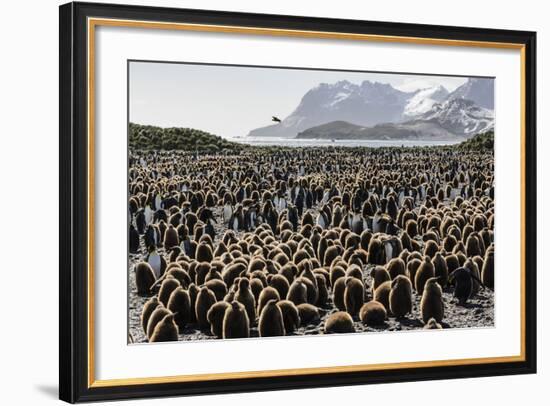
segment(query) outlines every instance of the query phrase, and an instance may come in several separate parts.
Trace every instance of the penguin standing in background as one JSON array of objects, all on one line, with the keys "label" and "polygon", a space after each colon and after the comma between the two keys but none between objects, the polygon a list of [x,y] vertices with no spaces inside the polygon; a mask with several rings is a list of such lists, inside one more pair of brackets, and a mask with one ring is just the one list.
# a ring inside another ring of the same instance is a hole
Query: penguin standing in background
[{"label": "penguin standing in background", "polygon": [[386,227],[388,223],[388,217],[383,214],[381,210],[378,210],[375,214],[372,221],[372,228],[374,233],[385,233],[386,231]]},{"label": "penguin standing in background", "polygon": [[307,209],[311,209],[313,206],[313,195],[310,189],[308,187],[305,197],[305,205]]},{"label": "penguin standing in background", "polygon": [[278,196],[278,200],[276,206],[276,208],[280,211],[282,211],[288,207],[288,204],[286,199],[282,192],[280,196]]},{"label": "penguin standing in background", "polygon": [[155,197],[154,204],[155,210],[160,210],[163,208],[162,205],[162,199],[161,195],[157,193]]},{"label": "penguin standing in background", "polygon": [[316,222],[316,224],[324,230],[328,228],[329,222],[327,214],[323,211],[319,211]]},{"label": "penguin standing in background", "polygon": [[278,215],[276,211],[273,207],[269,207],[264,219],[270,227],[273,232],[275,233],[277,229],[278,223]]},{"label": "penguin standing in background", "polygon": [[144,240],[146,247],[156,247],[160,245],[161,240],[160,235],[160,231],[156,225],[148,225],[146,232],[145,230]]},{"label": "penguin standing in background", "polygon": [[135,219],[136,227],[139,234],[144,234],[147,225],[144,211],[143,209],[139,209],[136,214]]},{"label": "penguin standing in background", "polygon": [[359,212],[354,212],[352,216],[351,217],[351,223],[350,225],[353,232],[360,235],[363,231],[368,229],[368,226],[366,222]]},{"label": "penguin standing in background", "polygon": [[213,218],[209,218],[211,219],[208,219],[205,225],[205,233],[210,236],[212,240],[214,240],[216,235],[215,228],[213,223],[215,223],[215,219]]},{"label": "penguin standing in background", "polygon": [[223,220],[225,225],[229,228],[231,228],[231,219],[233,215],[233,208],[230,202],[226,202],[223,207],[222,214]]},{"label": "penguin standing in background", "polygon": [[214,240],[216,235],[215,230],[213,223],[216,223],[213,212],[209,209],[205,207],[202,207],[199,211],[198,216],[201,221],[205,224],[204,228],[204,232],[208,235]]},{"label": "penguin standing in background", "polygon": [[138,253],[139,251],[140,245],[139,234],[135,228],[132,224],[130,224],[129,231],[129,252],[132,253]]},{"label": "penguin standing in background", "polygon": [[305,200],[304,190],[301,188],[300,188],[295,200],[295,206],[298,212],[299,217],[301,217],[303,213],[303,211]]},{"label": "penguin standing in background", "polygon": [[183,253],[188,256],[192,258],[196,255],[195,254],[196,242],[191,240],[189,236],[188,235],[186,236],[180,240],[180,244],[179,246]]},{"label": "penguin standing in background", "polygon": [[163,273],[166,266],[166,262],[162,256],[158,253],[155,246],[150,246],[148,255],[146,256],[145,261],[150,265],[154,272],[156,278],[158,279]]},{"label": "penguin standing in background", "polygon": [[386,208],[387,213],[394,221],[397,217],[398,208],[394,198],[392,194],[391,196],[389,196]]},{"label": "penguin standing in background", "polygon": [[251,231],[255,230],[256,226],[257,218],[257,206],[254,205],[246,208],[244,214],[243,219],[244,217],[244,227],[245,231]]},{"label": "penguin standing in background", "polygon": [[236,232],[243,229],[244,224],[243,211],[242,205],[238,204],[229,221],[229,228],[232,230]]},{"label": "penguin standing in background", "polygon": [[144,209],[145,222],[147,226],[153,222],[154,212],[151,208],[150,205],[146,205]]},{"label": "penguin standing in background", "polygon": [[288,212],[287,216],[288,220],[292,225],[293,229],[293,231],[297,231],[298,227],[299,219],[301,216],[298,212],[297,207],[293,205],[292,205],[288,207]]}]

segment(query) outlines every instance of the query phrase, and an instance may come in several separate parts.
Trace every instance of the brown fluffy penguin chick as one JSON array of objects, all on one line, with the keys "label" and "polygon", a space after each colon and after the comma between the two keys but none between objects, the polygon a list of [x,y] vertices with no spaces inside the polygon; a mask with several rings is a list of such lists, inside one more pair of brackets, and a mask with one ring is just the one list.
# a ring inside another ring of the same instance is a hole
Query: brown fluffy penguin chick
[{"label": "brown fluffy penguin chick", "polygon": [[395,317],[400,318],[404,316],[412,311],[412,285],[409,279],[403,275],[399,275],[391,282],[391,290],[389,296],[390,311]]},{"label": "brown fluffy penguin chick", "polygon": [[167,229],[164,234],[164,245],[165,249],[171,249],[175,247],[179,246],[179,239],[177,230],[172,226],[174,225],[170,225]]},{"label": "brown fluffy penguin chick", "polygon": [[438,278],[438,281],[442,287],[446,286],[448,282],[448,277],[449,275],[446,261],[442,254],[439,252],[435,254],[435,255],[432,261],[434,266],[434,276]]},{"label": "brown fluffy penguin chick", "polygon": [[340,247],[337,245],[333,245],[329,247],[328,247],[325,253],[323,260],[323,265],[329,267],[332,263],[340,254]]},{"label": "brown fluffy penguin chick", "polygon": [[388,312],[390,309],[389,300],[389,296],[391,289],[391,281],[387,281],[385,282],[384,282],[375,289],[373,297],[374,300],[382,304],[386,309]]},{"label": "brown fluffy penguin chick", "polygon": [[346,277],[353,277],[359,280],[362,280],[363,275],[362,272],[361,267],[355,264],[349,266],[345,274]]},{"label": "brown fluffy penguin chick", "polygon": [[362,281],[354,277],[346,277],[345,282],[344,299],[344,303],[346,311],[353,317],[357,315],[364,303],[364,287]]},{"label": "brown fluffy penguin chick", "polygon": [[425,283],[430,278],[434,277],[435,273],[434,266],[430,258],[426,256],[423,261],[418,268],[416,272],[414,282],[415,288],[419,295],[422,295]]},{"label": "brown fluffy penguin chick", "polygon": [[399,275],[405,275],[406,273],[406,266],[404,261],[400,258],[394,258],[390,260],[386,266],[386,268],[392,280]]},{"label": "brown fluffy penguin chick", "polygon": [[341,266],[339,264],[335,263],[330,268],[329,274],[329,278],[330,286],[334,287],[335,282],[341,277],[345,276],[346,274],[345,269]]},{"label": "brown fluffy penguin chick", "polygon": [[332,298],[334,304],[338,310],[342,311],[346,310],[344,298],[345,297],[346,281],[346,277],[342,276],[336,280],[333,287]]},{"label": "brown fluffy penguin chick", "polygon": [[238,278],[246,269],[246,265],[242,263],[238,262],[227,264],[224,268],[222,272],[222,277],[227,286],[230,287],[232,286],[236,278]]},{"label": "brown fluffy penguin chick", "polygon": [[207,319],[211,327],[211,333],[215,336],[222,338],[223,336],[223,322],[226,310],[231,305],[227,302],[223,301],[218,301],[213,305],[209,308],[207,315]]},{"label": "brown fluffy penguin chick", "polygon": [[372,238],[369,243],[368,250],[368,263],[378,265],[383,265],[385,262],[385,256],[384,247],[381,241],[377,238]]},{"label": "brown fluffy penguin chick", "polygon": [[180,287],[178,287],[174,290],[173,290],[168,301],[167,308],[175,314],[174,320],[178,326],[179,330],[183,330],[187,324],[191,322],[193,318],[192,319],[191,312],[195,310],[191,308],[191,300],[188,291],[187,291]]},{"label": "brown fluffy penguin chick", "polygon": [[470,296],[470,297],[474,297],[478,293],[480,289],[480,285],[479,281],[481,277],[477,263],[470,258],[468,258],[464,264],[463,267],[469,269],[471,274],[473,275],[472,280],[472,292]]},{"label": "brown fluffy penguin chick", "polygon": [[270,275],[268,278],[268,283],[269,285],[277,290],[281,298],[286,298],[290,287],[290,285],[287,279],[283,276],[279,274],[273,274],[275,275]]},{"label": "brown fluffy penguin chick", "polygon": [[157,342],[178,341],[178,328],[174,321],[174,315],[170,313],[165,316],[161,321],[157,323],[150,338],[149,342]]},{"label": "brown fluffy penguin chick", "polygon": [[220,279],[211,279],[206,282],[205,285],[207,287],[215,294],[217,300],[223,300],[223,299],[227,293],[228,290],[226,284]]},{"label": "brown fluffy penguin chick", "polygon": [[297,306],[300,318],[300,322],[305,325],[308,324],[317,324],[320,320],[320,316],[319,309],[315,306],[308,303],[303,303]]},{"label": "brown fluffy penguin chick", "polygon": [[328,301],[328,295],[329,297],[328,289],[326,283],[326,279],[324,275],[322,274],[315,274],[315,276],[317,283],[318,295],[316,305],[319,306],[325,306]]},{"label": "brown fluffy penguin chick", "polygon": [[340,333],[350,333],[355,332],[352,318],[347,312],[339,311],[330,315],[325,322],[324,331],[325,334]]},{"label": "brown fluffy penguin chick", "polygon": [[489,248],[486,252],[485,258],[483,264],[481,272],[481,279],[484,285],[490,289],[494,289],[494,248]]},{"label": "brown fluffy penguin chick", "polygon": [[277,300],[272,299],[267,302],[263,308],[261,312],[259,320],[258,329],[260,337],[285,336],[285,331],[282,312],[277,304]]},{"label": "brown fluffy penguin chick", "polygon": [[378,286],[387,281],[391,281],[391,277],[387,270],[382,266],[376,266],[371,270],[370,274],[373,279],[373,284],[372,288],[374,292]]},{"label": "brown fluffy penguin chick", "polygon": [[216,303],[216,297],[214,293],[209,289],[205,286],[202,286],[199,291],[196,301],[195,306],[195,313],[199,328],[203,330],[208,328],[209,324],[207,316],[208,312],[214,303]]},{"label": "brown fluffy penguin chick", "polygon": [[171,294],[175,289],[181,286],[178,280],[171,276],[167,276],[163,281],[159,290],[158,296],[160,303],[161,301],[166,308],[168,306],[168,302]]},{"label": "brown fluffy penguin chick", "polygon": [[277,303],[280,299],[280,297],[278,292],[275,288],[269,287],[265,287],[261,292],[259,296],[257,308],[257,314],[261,315],[263,308],[270,300],[275,300]]},{"label": "brown fluffy penguin chick", "polygon": [[424,248],[424,255],[429,257],[432,258],[439,249],[439,247],[437,243],[433,240],[428,240],[425,245]]},{"label": "brown fluffy penguin chick", "polygon": [[196,264],[194,268],[195,276],[194,281],[196,285],[200,286],[205,283],[206,277],[210,271],[211,267],[209,263],[205,262],[196,263]]},{"label": "brown fluffy penguin chick", "polygon": [[295,264],[289,262],[285,265],[280,268],[279,273],[281,275],[286,278],[290,285],[294,280],[298,272],[297,268]]},{"label": "brown fluffy penguin chick", "polygon": [[240,338],[248,338],[250,333],[249,328],[249,321],[246,309],[245,309],[244,305],[234,300],[226,310],[223,319],[223,339]]},{"label": "brown fluffy penguin chick", "polygon": [[308,303],[307,291],[307,287],[301,278],[297,278],[299,279],[294,280],[289,289],[286,299],[292,302],[296,305],[303,303]]},{"label": "brown fluffy penguin chick", "polygon": [[136,264],[134,268],[135,274],[135,281],[137,290],[137,294],[142,296],[151,294],[150,290],[153,285],[156,281],[156,277],[152,268],[147,262],[141,262]]},{"label": "brown fluffy penguin chick", "polygon": [[157,297],[153,296],[145,303],[142,309],[141,318],[141,323],[143,330],[146,335],[147,331],[147,327],[148,321],[150,317],[153,312],[158,306],[162,306],[162,303],[159,302]]},{"label": "brown fluffy penguin chick", "polygon": [[449,276],[453,271],[457,269],[461,266],[459,260],[457,256],[453,254],[445,256],[445,259],[447,267],[448,272]]},{"label": "brown fluffy penguin chick", "polygon": [[[306,287],[306,296],[307,302],[311,304],[315,304],[317,302],[318,296],[318,291],[315,277],[311,274],[311,279],[307,277],[302,276],[296,279],[302,281]],[[315,282],[311,281],[313,279]]]},{"label": "brown fluffy penguin chick", "polygon": [[174,266],[169,270],[166,271],[166,278],[169,274],[170,275],[179,281],[181,286],[185,289],[190,285],[191,281],[188,272],[184,270],[179,267]]},{"label": "brown fluffy penguin chick", "polygon": [[424,289],[420,304],[422,317],[424,323],[427,323],[429,319],[434,318],[438,322],[442,321],[444,314],[444,306],[441,287],[438,282],[438,278],[434,277],[427,280]]},{"label": "brown fluffy penguin chick", "polygon": [[442,327],[434,318],[430,318],[423,328],[426,329],[442,329]]},{"label": "brown fluffy penguin chick", "polygon": [[156,326],[166,315],[171,314],[171,312],[163,306],[158,306],[153,312],[149,318],[147,325],[147,336],[150,341],[151,338],[154,330]]},{"label": "brown fluffy penguin chick", "polygon": [[261,291],[264,289],[264,285],[260,279],[256,278],[251,278],[253,279],[249,279],[249,281],[250,289],[253,295],[256,302],[258,302]]},{"label": "brown fluffy penguin chick", "polygon": [[233,299],[241,303],[245,307],[249,321],[250,325],[254,325],[256,320],[256,302],[255,297],[252,292],[250,288],[250,281],[245,278],[241,278],[238,283],[238,288]]},{"label": "brown fluffy penguin chick", "polygon": [[213,260],[213,256],[212,249],[210,245],[204,241],[203,241],[197,246],[196,250],[196,254],[195,257],[198,262],[205,262],[209,263]]},{"label": "brown fluffy penguin chick", "polygon": [[376,326],[383,325],[387,317],[387,313],[386,309],[383,304],[377,301],[373,300],[363,305],[360,310],[359,315],[361,321],[368,326]]},{"label": "brown fluffy penguin chick", "polygon": [[190,312],[191,322],[196,322],[195,307],[197,297],[199,292],[199,288],[193,283],[191,283],[188,288],[187,291],[188,291],[191,302],[190,303]]},{"label": "brown fluffy penguin chick", "polygon": [[298,309],[294,303],[288,300],[280,300],[277,304],[281,310],[283,317],[283,321],[286,334],[290,333],[296,330],[301,324],[301,322]]},{"label": "brown fluffy penguin chick", "polygon": [[415,277],[416,277],[416,273],[422,262],[420,259],[416,258],[409,258],[406,269],[406,274],[414,285]]}]

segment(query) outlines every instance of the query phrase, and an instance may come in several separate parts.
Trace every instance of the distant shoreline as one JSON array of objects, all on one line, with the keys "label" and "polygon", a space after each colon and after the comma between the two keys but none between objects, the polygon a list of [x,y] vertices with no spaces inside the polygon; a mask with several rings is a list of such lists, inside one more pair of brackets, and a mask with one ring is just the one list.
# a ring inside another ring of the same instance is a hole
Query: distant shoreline
[{"label": "distant shoreline", "polygon": [[346,139],[333,139],[295,138],[263,137],[224,137],[225,140],[242,144],[256,146],[276,146],[299,147],[333,146],[346,147],[399,147],[403,146],[408,147],[445,146],[450,146],[458,144],[464,140],[451,140],[447,141],[443,140],[434,141],[414,140],[368,140]]}]

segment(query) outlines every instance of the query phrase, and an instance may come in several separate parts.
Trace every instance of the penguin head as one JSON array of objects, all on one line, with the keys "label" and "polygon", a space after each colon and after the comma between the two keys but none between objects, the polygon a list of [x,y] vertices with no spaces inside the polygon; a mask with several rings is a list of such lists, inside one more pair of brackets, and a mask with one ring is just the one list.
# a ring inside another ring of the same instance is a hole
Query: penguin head
[{"label": "penguin head", "polygon": [[272,307],[277,305],[277,301],[276,299],[272,299],[267,302],[265,307]]},{"label": "penguin head", "polygon": [[165,316],[162,321],[164,323],[172,323],[174,322],[174,318],[177,313],[177,312],[175,313],[170,313]]},{"label": "penguin head", "polygon": [[233,311],[240,311],[242,310],[242,306],[239,302],[234,300],[234,301],[231,302],[231,306]]},{"label": "penguin head", "polygon": [[442,280],[442,278],[440,277],[432,277],[428,279],[427,279],[425,283],[424,290],[431,289],[435,289],[440,288],[440,284]]},{"label": "penguin head", "polygon": [[250,283],[249,279],[245,278],[246,277],[241,277],[239,281],[238,280],[238,285],[239,289],[247,289],[250,287]]}]

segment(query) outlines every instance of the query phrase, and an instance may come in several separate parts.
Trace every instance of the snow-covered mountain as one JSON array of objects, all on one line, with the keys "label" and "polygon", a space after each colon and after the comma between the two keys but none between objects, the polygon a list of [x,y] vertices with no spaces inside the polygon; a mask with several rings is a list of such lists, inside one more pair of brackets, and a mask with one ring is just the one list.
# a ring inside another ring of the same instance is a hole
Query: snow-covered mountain
[{"label": "snow-covered mountain", "polygon": [[403,113],[405,117],[414,118],[429,111],[435,104],[445,101],[449,94],[448,90],[441,85],[419,90],[407,101]]},{"label": "snow-covered mountain", "polygon": [[294,137],[298,133],[308,128],[329,122],[339,120],[348,121],[358,125],[369,126],[385,122],[394,122],[402,120],[404,108],[407,102],[415,92],[409,93],[398,90],[390,85],[377,82],[365,81],[359,85],[346,81],[340,81],[333,84],[323,83],[310,90],[303,96],[299,105],[293,112],[280,123],[260,128],[250,131],[249,136],[286,137]]},{"label": "snow-covered mountain", "polygon": [[442,103],[433,105],[431,109],[417,119],[424,121],[434,121],[438,123],[447,130],[458,135],[471,136],[478,133],[487,131],[494,128],[494,111],[479,106],[471,100],[459,98],[449,99]]},{"label": "snow-covered mountain", "polygon": [[459,136],[467,136],[492,128],[494,119],[492,108],[486,106],[493,105],[494,84],[492,79],[469,79],[451,93],[441,85],[410,92],[401,91],[390,85],[377,82],[365,81],[358,85],[347,81],[341,81],[331,84],[322,83],[308,91],[302,98],[296,109],[280,123],[253,130],[247,135],[253,137],[283,137],[292,138],[310,128],[337,121],[345,122],[364,127],[371,127],[383,124],[404,124],[414,121],[437,121],[442,128]]},{"label": "snow-covered mountain", "polygon": [[457,88],[447,96],[447,100],[458,99],[467,99],[472,101],[479,106],[487,109],[494,110],[494,79],[476,78],[469,78],[465,83]]}]

